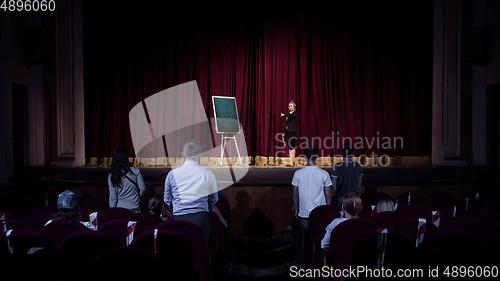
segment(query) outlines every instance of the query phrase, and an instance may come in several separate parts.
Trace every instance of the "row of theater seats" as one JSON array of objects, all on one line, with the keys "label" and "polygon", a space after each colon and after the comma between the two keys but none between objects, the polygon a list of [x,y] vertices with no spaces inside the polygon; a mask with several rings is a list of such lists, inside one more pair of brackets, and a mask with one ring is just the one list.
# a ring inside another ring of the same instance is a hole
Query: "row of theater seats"
[{"label": "row of theater seats", "polygon": [[[363,200],[363,211],[360,218],[346,221],[337,226],[331,233],[331,243],[329,252],[320,248],[320,243],[324,236],[326,227],[332,220],[343,216],[341,209],[331,205],[318,206],[309,215],[309,230],[305,233],[306,248],[305,246],[306,265],[314,270],[324,265],[342,269],[351,266],[367,266],[373,269],[383,266],[387,268],[423,268],[428,271],[428,266],[447,265],[471,265],[500,264],[500,206],[498,198],[481,201],[474,200],[464,207],[450,204],[460,204],[468,200],[441,200],[440,204],[435,204],[436,210],[426,210],[426,200],[432,201],[435,199],[424,199],[415,193],[410,194],[410,198],[420,198],[420,200],[406,200],[408,192],[398,197],[398,209],[393,212],[372,212],[373,207],[383,194],[379,194]],[[295,233],[297,246],[301,239],[301,231]],[[300,223],[296,222],[294,229],[300,229]],[[386,239],[385,246],[380,244],[381,239]],[[444,196],[436,193],[435,197]],[[383,260],[380,259],[383,252]],[[435,219],[438,214],[439,220]]]},{"label": "row of theater seats", "polygon": [[[0,270],[5,273],[12,273],[15,277],[21,272],[38,278],[41,272],[47,275],[49,271],[58,276],[57,280],[75,280],[109,278],[111,272],[113,278],[120,276],[129,279],[134,276],[139,278],[158,276],[158,270],[165,271],[160,277],[167,280],[216,280],[221,273],[226,257],[226,251],[230,235],[230,228],[223,227],[217,215],[210,211],[211,231],[210,244],[205,248],[203,233],[200,228],[190,222],[169,220],[165,222],[158,217],[148,213],[135,213],[123,208],[106,208],[98,212],[89,212],[82,215],[81,221],[90,221],[98,227],[98,231],[92,231],[79,222],[61,220],[45,225],[55,212],[36,207],[38,212],[32,207],[17,210],[18,214],[34,213],[25,222],[16,214],[4,211],[0,213],[2,232],[0,236]],[[230,206],[222,195],[217,206],[225,219],[230,224]],[[27,264],[35,264],[28,273],[25,269]]]}]

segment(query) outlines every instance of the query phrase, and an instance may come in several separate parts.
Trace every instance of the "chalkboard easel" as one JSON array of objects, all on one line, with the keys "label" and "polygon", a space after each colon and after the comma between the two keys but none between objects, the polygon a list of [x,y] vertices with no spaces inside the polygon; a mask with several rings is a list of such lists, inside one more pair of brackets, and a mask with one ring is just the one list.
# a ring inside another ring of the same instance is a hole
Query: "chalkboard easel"
[{"label": "chalkboard easel", "polygon": [[221,134],[221,158],[220,166],[222,166],[223,156],[226,144],[232,139],[234,141],[241,167],[243,166],[235,136],[241,129],[237,110],[236,101],[235,97],[212,96],[212,103],[214,112],[216,132]]}]

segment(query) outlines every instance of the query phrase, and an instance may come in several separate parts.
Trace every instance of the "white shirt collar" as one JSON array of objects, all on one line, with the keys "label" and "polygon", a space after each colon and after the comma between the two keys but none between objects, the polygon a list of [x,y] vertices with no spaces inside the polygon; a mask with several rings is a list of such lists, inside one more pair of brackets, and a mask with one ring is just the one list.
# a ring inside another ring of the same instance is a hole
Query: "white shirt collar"
[{"label": "white shirt collar", "polygon": [[200,164],[196,161],[189,160],[185,160],[184,163],[184,164],[193,165],[198,165]]}]

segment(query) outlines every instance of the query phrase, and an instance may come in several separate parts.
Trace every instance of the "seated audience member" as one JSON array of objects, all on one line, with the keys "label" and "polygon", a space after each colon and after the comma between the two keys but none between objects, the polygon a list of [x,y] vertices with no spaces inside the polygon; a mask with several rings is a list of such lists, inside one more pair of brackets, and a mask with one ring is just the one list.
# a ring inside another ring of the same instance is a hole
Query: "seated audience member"
[{"label": "seated audience member", "polygon": [[361,186],[363,174],[363,169],[361,164],[351,159],[353,155],[353,146],[349,143],[344,143],[342,146],[342,154],[343,158],[340,162],[335,164],[333,168],[332,175],[332,179],[333,189],[335,193],[333,204],[340,206],[342,202],[342,196],[347,193],[352,192],[359,194],[358,191],[359,187]]},{"label": "seated audience member", "polygon": [[58,211],[53,215],[52,220],[47,221],[46,225],[53,221],[62,220],[70,220],[77,221],[81,223],[87,227],[92,230],[97,230],[97,227],[90,222],[84,222],[80,221],[81,213],[79,209],[79,200],[81,196],[81,191],[73,191],[67,190],[59,194],[57,201]]},{"label": "seated audience member", "polygon": [[395,211],[395,207],[393,202],[391,198],[389,196],[385,195],[378,200],[378,201],[376,205],[376,211],[377,213],[389,211]]},{"label": "seated audience member", "polygon": [[173,218],[172,214],[167,205],[167,204],[164,203],[163,198],[160,194],[155,194],[149,199],[149,203],[148,208],[150,213],[159,216],[163,221],[167,221],[173,219]]},{"label": "seated audience member", "polygon": [[132,210],[132,211],[137,213],[141,211],[140,204],[140,197],[142,197],[145,191],[146,187],[144,183],[142,175],[138,167],[135,166],[130,163],[127,149],[119,146],[114,153],[111,166],[111,172],[108,177],[109,195],[109,207],[120,207]]},{"label": "seated audience member", "polygon": [[361,199],[359,195],[351,192],[344,194],[342,201],[342,209],[344,212],[344,218],[335,218],[326,228],[326,232],[324,237],[321,242],[321,247],[327,251],[329,251],[331,233],[334,228],[341,223],[349,219],[358,218],[358,214],[362,211],[362,203]]}]

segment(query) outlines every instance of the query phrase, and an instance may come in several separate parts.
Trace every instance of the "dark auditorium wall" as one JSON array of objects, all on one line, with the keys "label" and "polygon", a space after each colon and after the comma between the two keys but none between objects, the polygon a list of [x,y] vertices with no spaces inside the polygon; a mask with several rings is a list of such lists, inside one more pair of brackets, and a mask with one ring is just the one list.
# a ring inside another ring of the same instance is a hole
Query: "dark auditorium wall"
[{"label": "dark auditorium wall", "polygon": [[[492,116],[496,117],[496,124],[498,127],[499,115],[494,113],[500,112],[500,104],[492,105],[488,97],[490,89],[494,88],[497,92],[492,92],[496,97],[500,96],[500,18],[498,15],[500,11],[500,2],[493,0],[481,0],[477,1],[472,1],[472,27],[486,27],[490,29],[489,51],[489,60],[485,63],[477,63],[473,64],[471,72],[472,78],[472,83],[471,87],[472,95],[472,140],[473,164],[481,166],[496,164],[495,167],[500,167],[500,159],[498,135],[499,129],[491,126]],[[492,158],[493,155],[492,146],[496,146],[496,159]],[[490,143],[493,134],[496,135],[496,143]]]}]

